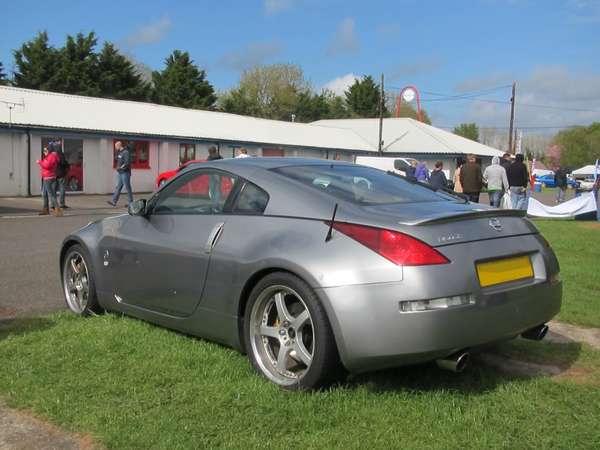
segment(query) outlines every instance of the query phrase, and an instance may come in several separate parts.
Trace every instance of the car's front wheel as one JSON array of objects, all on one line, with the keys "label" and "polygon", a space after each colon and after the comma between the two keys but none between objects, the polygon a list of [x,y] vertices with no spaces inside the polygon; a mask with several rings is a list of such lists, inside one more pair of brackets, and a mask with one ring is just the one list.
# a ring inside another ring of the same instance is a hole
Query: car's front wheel
[{"label": "car's front wheel", "polygon": [[103,312],[97,300],[95,286],[89,259],[86,252],[81,245],[77,244],[69,248],[63,260],[62,275],[63,290],[67,306],[74,313],[82,316],[86,316]]},{"label": "car's front wheel", "polygon": [[252,290],[246,310],[244,324],[245,346],[252,365],[259,373],[280,386],[289,389],[309,389],[322,387],[338,380],[343,373],[333,333],[324,309],[313,290],[301,279],[289,273],[278,272],[265,276]]}]

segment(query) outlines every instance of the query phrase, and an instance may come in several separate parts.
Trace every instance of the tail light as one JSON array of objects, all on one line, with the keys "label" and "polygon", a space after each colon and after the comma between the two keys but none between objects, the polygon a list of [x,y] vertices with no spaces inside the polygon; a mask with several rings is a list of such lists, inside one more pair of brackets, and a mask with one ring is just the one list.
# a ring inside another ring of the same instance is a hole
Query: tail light
[{"label": "tail light", "polygon": [[400,232],[372,227],[347,223],[333,222],[333,228],[364,245],[368,248],[398,265],[407,266],[415,266],[445,264],[450,262],[446,257],[430,246],[419,240]]}]

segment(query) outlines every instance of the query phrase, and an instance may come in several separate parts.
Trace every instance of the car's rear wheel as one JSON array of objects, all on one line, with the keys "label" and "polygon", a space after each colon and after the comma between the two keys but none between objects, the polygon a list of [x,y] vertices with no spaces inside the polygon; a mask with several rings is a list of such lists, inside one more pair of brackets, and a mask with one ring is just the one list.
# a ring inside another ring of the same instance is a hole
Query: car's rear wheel
[{"label": "car's rear wheel", "polygon": [[253,289],[246,309],[244,325],[245,343],[249,358],[253,366],[259,373],[280,386],[289,389],[313,389],[330,384],[340,378],[343,372],[332,330],[325,312],[314,291],[301,279],[289,273],[278,272],[266,276]]},{"label": "car's rear wheel", "polygon": [[87,252],[80,245],[76,244],[69,248],[63,260],[62,275],[63,289],[67,307],[74,313],[78,315],[85,316],[101,313],[102,309],[97,300],[94,280]]}]

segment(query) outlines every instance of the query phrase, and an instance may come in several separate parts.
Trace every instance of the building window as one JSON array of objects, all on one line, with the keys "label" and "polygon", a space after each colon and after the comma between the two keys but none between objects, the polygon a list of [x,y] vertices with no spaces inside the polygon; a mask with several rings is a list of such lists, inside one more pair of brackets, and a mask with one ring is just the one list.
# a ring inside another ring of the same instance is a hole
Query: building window
[{"label": "building window", "polygon": [[179,162],[180,166],[181,166],[188,162],[188,161],[195,160],[195,145],[193,144],[180,144],[179,158]]},{"label": "building window", "polygon": [[119,139],[114,139],[113,144],[113,168],[116,168],[116,159],[117,151],[114,145],[117,141],[120,141],[124,147],[128,147],[130,153],[131,163],[131,169],[150,169],[149,158],[149,141],[134,141]]},{"label": "building window", "polygon": [[262,156],[265,157],[283,157],[284,155],[284,150],[279,148],[263,148],[262,152]]}]

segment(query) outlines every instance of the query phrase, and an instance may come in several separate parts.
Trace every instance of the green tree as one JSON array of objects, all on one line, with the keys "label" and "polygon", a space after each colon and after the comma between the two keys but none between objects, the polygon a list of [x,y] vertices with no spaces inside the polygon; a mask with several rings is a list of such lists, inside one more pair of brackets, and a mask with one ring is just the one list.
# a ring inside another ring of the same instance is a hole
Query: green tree
[{"label": "green tree", "polygon": [[47,84],[46,88],[51,91],[82,95],[97,96],[101,93],[97,81],[98,74],[97,65],[97,55],[94,51],[97,41],[94,31],[88,34],[78,33],[75,37],[68,35],[66,41],[65,46],[58,51],[58,60],[54,72]]},{"label": "green tree", "polygon": [[34,89],[48,89],[48,83],[55,73],[58,62],[58,51],[49,45],[47,32],[43,31],[30,41],[26,42],[18,49],[13,51],[15,62],[15,68],[13,81],[13,85],[18,87]]},{"label": "green tree", "polygon": [[322,94],[325,96],[328,106],[328,110],[326,114],[322,119],[342,119],[350,117],[350,113],[343,98],[330,91],[326,91]]},{"label": "green tree", "polygon": [[148,99],[150,94],[150,85],[144,82],[132,63],[124,56],[120,54],[113,44],[106,42],[103,47],[97,58],[97,80],[99,91],[99,95],[104,98],[122,99],[143,101]]},{"label": "green tree", "polygon": [[[267,66],[259,66],[243,72],[238,86],[222,96],[220,106],[223,111],[260,117],[287,121],[291,120],[293,114],[297,116],[313,116],[307,111],[314,108],[313,99],[308,92],[309,86],[305,79],[301,67],[291,64],[275,64]],[[299,102],[302,102],[302,111],[298,111]]]},{"label": "green tree", "polygon": [[5,73],[4,72],[4,68],[2,62],[0,62],[0,85],[4,85],[8,84],[8,81]]},{"label": "green tree", "polygon": [[561,164],[566,167],[577,167],[594,163],[596,159],[600,159],[600,122],[595,122],[588,126],[579,126],[560,131],[556,136],[553,144],[560,146],[560,156]]},{"label": "green tree", "polygon": [[[374,82],[373,78],[369,75],[360,80],[356,79],[353,85],[345,92],[346,102],[348,108],[354,117],[371,118],[379,117],[379,110],[381,98],[379,85]],[[387,108],[384,103],[384,116],[388,116]]]},{"label": "green tree", "polygon": [[154,88],[153,97],[156,102],[167,105],[198,109],[211,109],[214,105],[217,99],[213,87],[207,80],[205,71],[198,68],[190,58],[188,52],[182,52],[178,50],[174,50],[165,60],[165,67],[161,72],[157,71],[153,72],[153,78]]},{"label": "green tree", "polygon": [[[421,108],[421,118],[418,117],[417,110],[409,103],[403,102],[401,105],[399,117],[404,117],[411,118],[416,120],[420,120],[424,123],[431,125],[431,120],[427,113],[428,112]],[[395,97],[393,97],[393,107],[391,106],[389,108],[395,110],[396,104]]]},{"label": "green tree", "polygon": [[457,135],[461,136],[474,141],[479,142],[479,129],[475,123],[461,123],[460,125],[454,128],[453,133]]}]

